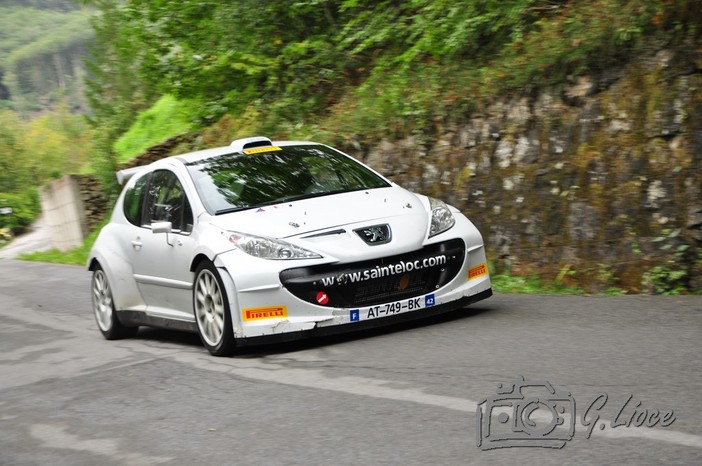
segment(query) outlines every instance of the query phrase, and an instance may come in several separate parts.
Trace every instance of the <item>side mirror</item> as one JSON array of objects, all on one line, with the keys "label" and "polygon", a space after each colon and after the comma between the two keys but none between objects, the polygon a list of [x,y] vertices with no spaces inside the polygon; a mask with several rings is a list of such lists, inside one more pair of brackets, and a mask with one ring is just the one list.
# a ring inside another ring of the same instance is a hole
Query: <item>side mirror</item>
[{"label": "side mirror", "polygon": [[172,222],[168,221],[163,221],[161,222],[155,222],[151,223],[152,234],[153,233],[155,234],[160,233],[170,233],[172,230]]}]

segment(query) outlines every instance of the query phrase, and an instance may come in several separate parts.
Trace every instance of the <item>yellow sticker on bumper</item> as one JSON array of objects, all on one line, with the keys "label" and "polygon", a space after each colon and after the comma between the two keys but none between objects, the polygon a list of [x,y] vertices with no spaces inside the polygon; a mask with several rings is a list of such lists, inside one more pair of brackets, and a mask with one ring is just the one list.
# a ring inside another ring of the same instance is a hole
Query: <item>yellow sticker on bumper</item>
[{"label": "yellow sticker on bumper", "polygon": [[282,150],[280,147],[276,146],[263,146],[265,147],[261,147],[242,150],[244,154],[249,155],[273,151],[278,151]]},{"label": "yellow sticker on bumper", "polygon": [[266,307],[250,308],[241,310],[244,321],[252,321],[268,319],[287,318],[288,316],[286,306],[270,306]]},{"label": "yellow sticker on bumper", "polygon": [[471,280],[488,274],[487,264],[486,263],[482,263],[478,265],[469,269],[468,274],[468,280]]}]

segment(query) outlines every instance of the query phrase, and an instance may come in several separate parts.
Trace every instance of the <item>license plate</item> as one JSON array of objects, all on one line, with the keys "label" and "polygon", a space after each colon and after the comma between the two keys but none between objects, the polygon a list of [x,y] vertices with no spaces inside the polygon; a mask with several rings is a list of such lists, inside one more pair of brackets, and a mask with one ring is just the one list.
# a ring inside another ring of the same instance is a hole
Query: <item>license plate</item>
[{"label": "license plate", "polygon": [[434,293],[422,296],[373,306],[349,310],[349,318],[351,322],[361,321],[366,320],[384,317],[431,307],[435,305],[435,298]]}]

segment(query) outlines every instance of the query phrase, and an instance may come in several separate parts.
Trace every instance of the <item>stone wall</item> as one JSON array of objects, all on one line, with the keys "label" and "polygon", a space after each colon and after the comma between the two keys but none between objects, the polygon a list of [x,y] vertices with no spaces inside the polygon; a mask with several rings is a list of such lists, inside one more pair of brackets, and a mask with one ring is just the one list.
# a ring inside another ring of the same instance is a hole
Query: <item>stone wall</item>
[{"label": "stone wall", "polygon": [[108,213],[111,207],[109,197],[104,194],[98,181],[93,175],[72,175],[77,185],[78,193],[84,212],[84,221],[82,227],[83,234],[86,236],[96,228],[98,227]]},{"label": "stone wall", "polygon": [[702,289],[702,282],[702,54],[702,48],[696,52],[662,50],[618,70],[573,78],[566,88],[545,90],[534,96],[505,98],[490,104],[461,123],[448,124],[431,144],[411,137],[400,141],[384,141],[365,151],[349,151],[404,186],[421,193],[437,196],[458,207],[476,223],[488,245],[494,271],[536,275],[565,284],[577,284],[588,290],[602,292],[616,287],[631,292],[662,292],[669,288]]},{"label": "stone wall", "polygon": [[192,145],[198,135],[183,133],[170,138],[157,145],[153,146],[140,155],[119,167],[120,169],[124,169],[147,165],[158,160],[168,156],[180,153],[184,153],[192,150],[196,150]]},{"label": "stone wall", "polygon": [[[546,89],[533,96],[513,96],[485,104],[483,110],[453,123],[443,124],[433,142],[411,137],[397,141],[384,140],[365,150],[351,143],[345,150],[411,190],[443,199],[461,209],[482,230],[494,272],[533,275],[567,285],[578,285],[589,291],[663,292],[671,289],[700,290],[702,284],[702,47],[692,47],[679,51],[661,50],[619,69],[574,78],[563,88]],[[144,165],[165,156],[194,149],[199,145],[194,136],[180,135],[154,147],[122,168]]]}]

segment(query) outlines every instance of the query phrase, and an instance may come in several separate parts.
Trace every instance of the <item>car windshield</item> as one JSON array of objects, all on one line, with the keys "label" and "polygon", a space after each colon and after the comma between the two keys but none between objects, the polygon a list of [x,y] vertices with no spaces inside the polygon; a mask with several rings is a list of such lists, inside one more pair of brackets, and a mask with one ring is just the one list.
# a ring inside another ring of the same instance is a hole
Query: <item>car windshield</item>
[{"label": "car windshield", "polygon": [[186,164],[206,209],[212,214],[220,214],[279,203],[339,193],[386,187],[390,186],[384,179],[348,157],[328,147],[320,145],[297,145],[299,146],[263,147],[250,151],[251,155],[236,153],[218,156]]}]

